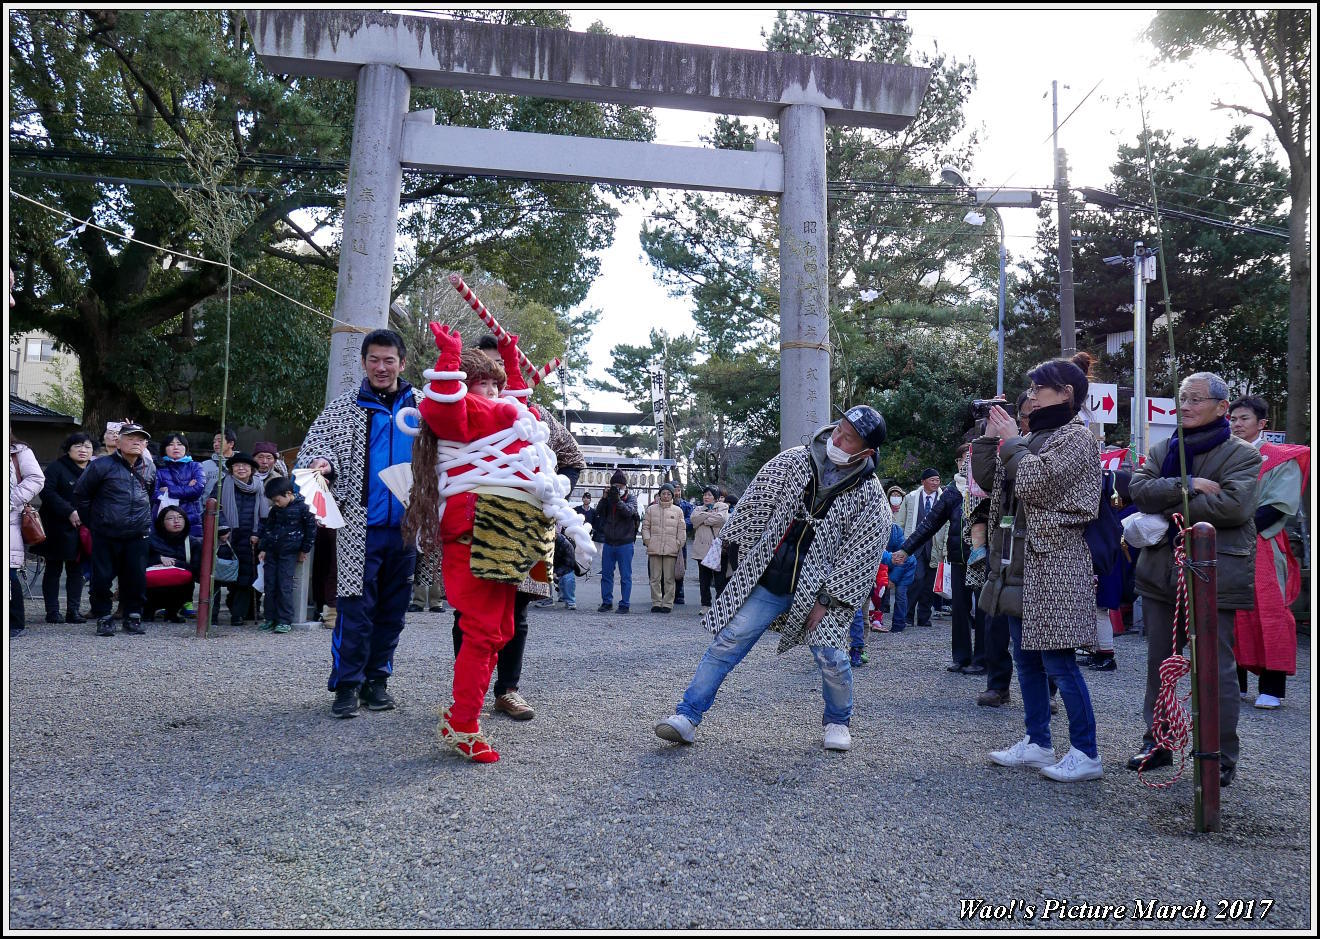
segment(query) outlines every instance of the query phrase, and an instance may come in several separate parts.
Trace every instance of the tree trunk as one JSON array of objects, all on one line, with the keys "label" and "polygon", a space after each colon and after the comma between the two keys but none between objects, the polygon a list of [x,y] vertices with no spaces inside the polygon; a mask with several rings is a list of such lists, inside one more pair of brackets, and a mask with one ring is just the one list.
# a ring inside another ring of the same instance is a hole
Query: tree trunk
[{"label": "tree trunk", "polygon": [[1290,284],[1287,371],[1288,394],[1285,429],[1289,443],[1309,443],[1309,382],[1310,345],[1309,328],[1310,261],[1306,226],[1310,205],[1310,167],[1304,158],[1293,161],[1290,183],[1291,204],[1289,217],[1290,263]]},{"label": "tree trunk", "polygon": [[[136,392],[122,387],[111,376],[104,373],[99,367],[99,361],[83,354],[79,363],[84,392],[84,408],[82,416],[82,426],[99,438],[103,434],[107,421],[122,421],[128,418],[140,421],[146,420],[145,409]],[[153,428],[147,427],[149,433]]]}]

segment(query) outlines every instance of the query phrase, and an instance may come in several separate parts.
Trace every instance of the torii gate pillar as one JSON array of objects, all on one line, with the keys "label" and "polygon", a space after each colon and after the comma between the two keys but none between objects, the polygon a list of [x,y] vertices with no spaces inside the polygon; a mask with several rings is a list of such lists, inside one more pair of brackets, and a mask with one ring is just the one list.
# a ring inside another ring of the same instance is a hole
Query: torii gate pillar
[{"label": "torii gate pillar", "polygon": [[411,84],[405,71],[393,65],[364,64],[357,77],[357,94],[334,316],[339,322],[332,330],[326,401],[356,387],[361,380],[360,351],[362,335],[385,325],[393,273],[402,182],[401,152],[403,123],[408,112]]},{"label": "torii gate pillar", "polygon": [[790,105],[780,115],[780,136],[784,165],[784,188],[780,203],[780,368],[781,450],[805,443],[818,428],[830,422],[828,257],[826,183],[825,111],[813,105]]}]

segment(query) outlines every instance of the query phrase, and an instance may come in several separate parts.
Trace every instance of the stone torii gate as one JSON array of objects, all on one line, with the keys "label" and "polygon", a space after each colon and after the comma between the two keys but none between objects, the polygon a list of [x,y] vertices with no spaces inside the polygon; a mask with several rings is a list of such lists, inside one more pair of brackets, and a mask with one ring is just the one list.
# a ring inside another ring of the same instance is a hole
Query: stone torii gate
[{"label": "stone torii gate", "polygon": [[[356,80],[357,94],[335,312],[342,322],[333,332],[327,399],[359,383],[358,336],[387,323],[404,168],[485,175],[778,195],[780,199],[780,355],[781,447],[798,446],[830,418],[825,131],[827,123],[898,131],[914,119],[930,78],[927,69],[552,30],[366,12],[269,9],[245,12],[259,58],[275,73]],[[752,116],[779,120],[780,147],[763,141],[751,152],[433,125],[434,111],[409,112],[410,89],[415,85]]]}]

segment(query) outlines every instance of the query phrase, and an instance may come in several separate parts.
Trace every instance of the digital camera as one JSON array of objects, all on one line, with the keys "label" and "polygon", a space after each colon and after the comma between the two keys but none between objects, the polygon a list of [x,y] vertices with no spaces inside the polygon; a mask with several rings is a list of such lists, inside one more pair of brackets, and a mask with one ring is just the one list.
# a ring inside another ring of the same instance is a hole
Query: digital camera
[{"label": "digital camera", "polygon": [[1016,419],[1016,404],[1002,399],[977,399],[972,402],[973,421],[984,421],[988,416],[990,409],[998,404],[1010,417]]}]

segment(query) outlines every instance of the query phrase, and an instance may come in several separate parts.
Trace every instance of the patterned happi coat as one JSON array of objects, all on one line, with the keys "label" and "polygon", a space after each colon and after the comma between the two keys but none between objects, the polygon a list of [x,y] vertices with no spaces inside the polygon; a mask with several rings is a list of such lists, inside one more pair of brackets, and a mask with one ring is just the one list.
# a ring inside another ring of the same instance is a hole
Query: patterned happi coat
[{"label": "patterned happi coat", "polygon": [[[859,485],[837,496],[824,517],[814,522],[816,532],[803,561],[798,586],[790,608],[771,625],[781,632],[779,653],[804,643],[846,650],[849,646],[849,629],[855,611],[870,594],[892,526],[892,513],[877,479],[871,474]],[[769,461],[757,474],[719,533],[724,545],[738,544],[738,566],[727,586],[704,616],[704,623],[715,633],[727,626],[764,574],[783,535],[804,503],[804,489],[811,477],[811,454],[807,445],[787,450]],[[846,607],[830,609],[809,641],[806,636],[806,620],[822,587]]]},{"label": "patterned happi coat", "polygon": [[1001,445],[991,500],[990,519],[994,525],[1004,512],[1005,463],[1015,464],[1014,490],[1025,511],[1026,527],[1022,597],[1021,647],[1026,650],[1055,650],[1094,646],[1096,641],[1096,585],[1092,557],[1084,535],[1086,525],[1097,517],[1102,479],[1099,444],[1079,418],[1055,429],[1037,455],[1030,452],[1023,437],[1010,438]]},{"label": "patterned happi coat", "polygon": [[[327,459],[335,474],[331,490],[345,525],[336,532],[337,570],[337,592],[339,596],[357,597],[363,594],[363,585],[367,535],[366,471],[368,412],[357,404],[360,387],[355,387],[329,402],[309,429],[298,456],[296,468],[307,468],[317,457]],[[414,400],[421,401],[421,391],[413,389]]]}]

